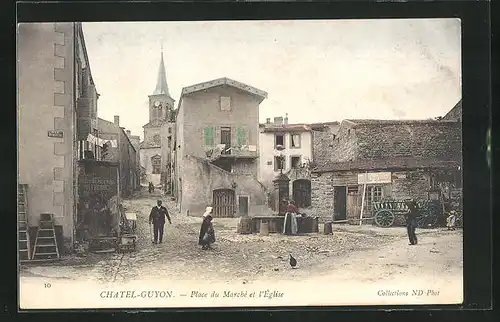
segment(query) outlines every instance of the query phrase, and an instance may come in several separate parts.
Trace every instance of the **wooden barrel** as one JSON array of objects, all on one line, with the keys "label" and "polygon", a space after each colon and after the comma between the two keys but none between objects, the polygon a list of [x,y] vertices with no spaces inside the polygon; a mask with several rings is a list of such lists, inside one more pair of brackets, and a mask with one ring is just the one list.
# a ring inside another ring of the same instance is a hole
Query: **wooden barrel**
[{"label": "wooden barrel", "polygon": [[262,236],[268,236],[269,234],[269,222],[265,221],[261,221],[260,226],[260,230],[259,234]]},{"label": "wooden barrel", "polygon": [[330,222],[325,222],[324,227],[324,234],[333,234],[332,225],[332,223]]},{"label": "wooden barrel", "polygon": [[239,223],[237,227],[237,233],[242,234],[251,234],[252,232],[252,219],[249,217],[241,217]]}]

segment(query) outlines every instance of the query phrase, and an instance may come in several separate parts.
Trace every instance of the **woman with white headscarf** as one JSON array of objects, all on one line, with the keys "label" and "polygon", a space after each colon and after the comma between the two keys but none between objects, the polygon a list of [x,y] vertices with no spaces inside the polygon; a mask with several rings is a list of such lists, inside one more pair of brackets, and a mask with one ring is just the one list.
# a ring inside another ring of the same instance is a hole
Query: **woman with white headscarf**
[{"label": "woman with white headscarf", "polygon": [[203,220],[200,231],[199,238],[199,243],[197,244],[201,245],[203,250],[211,249],[211,244],[215,242],[215,234],[212,222],[212,207],[206,207],[206,209],[203,215]]}]

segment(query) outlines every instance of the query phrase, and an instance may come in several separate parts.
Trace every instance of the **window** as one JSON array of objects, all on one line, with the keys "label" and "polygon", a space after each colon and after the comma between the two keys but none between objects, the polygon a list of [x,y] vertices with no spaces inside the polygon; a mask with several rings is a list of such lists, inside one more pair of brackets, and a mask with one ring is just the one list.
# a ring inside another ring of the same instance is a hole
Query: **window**
[{"label": "window", "polygon": [[172,129],[170,126],[168,129],[168,133],[171,134],[172,133]]},{"label": "window", "polygon": [[280,146],[284,148],[284,135],[282,134],[276,134],[275,137],[275,147],[276,147]]},{"label": "window", "polygon": [[169,135],[168,140],[168,147],[170,148],[172,143],[172,139]]},{"label": "window", "polygon": [[161,157],[158,155],[151,157],[152,167],[152,174],[160,174],[161,172]]},{"label": "window", "polygon": [[210,126],[211,127],[206,127],[204,130],[204,145],[207,146],[213,146],[214,144],[214,128]]},{"label": "window", "polygon": [[380,201],[382,198],[382,187],[380,186],[372,186],[368,187],[367,185],[366,189],[365,198],[365,208],[367,209],[371,209],[372,207],[372,202],[376,201]]},{"label": "window", "polygon": [[157,134],[153,136],[153,140],[154,144],[159,145],[161,144],[161,139],[160,135]]},{"label": "window", "polygon": [[267,161],[267,165],[271,165],[274,163],[271,161]]},{"label": "window", "polygon": [[274,159],[274,171],[277,171],[284,170],[284,162],[286,157],[282,156],[284,157],[275,156]]},{"label": "window", "polygon": [[237,145],[240,146],[245,145],[246,143],[245,131],[243,127],[242,129],[241,127],[237,129]]},{"label": "window", "polygon": [[291,138],[290,147],[293,148],[300,148],[301,138],[300,134],[291,134]]},{"label": "window", "polygon": [[220,96],[220,107],[221,111],[231,111],[231,97]]},{"label": "window", "polygon": [[292,156],[291,159],[291,168],[296,169],[300,167],[300,163],[301,159],[300,156]]}]

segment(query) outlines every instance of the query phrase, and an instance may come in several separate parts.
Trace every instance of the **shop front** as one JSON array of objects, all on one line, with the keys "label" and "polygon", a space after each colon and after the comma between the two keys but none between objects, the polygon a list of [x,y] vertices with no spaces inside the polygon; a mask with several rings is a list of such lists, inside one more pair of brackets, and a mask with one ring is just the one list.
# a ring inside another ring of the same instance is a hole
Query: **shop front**
[{"label": "shop front", "polygon": [[119,174],[119,167],[118,163],[90,160],[80,160],[78,163],[78,197],[76,234],[75,239],[78,243],[95,244],[99,244],[103,241],[109,241],[111,244],[120,234],[120,223],[121,215],[120,211]]}]

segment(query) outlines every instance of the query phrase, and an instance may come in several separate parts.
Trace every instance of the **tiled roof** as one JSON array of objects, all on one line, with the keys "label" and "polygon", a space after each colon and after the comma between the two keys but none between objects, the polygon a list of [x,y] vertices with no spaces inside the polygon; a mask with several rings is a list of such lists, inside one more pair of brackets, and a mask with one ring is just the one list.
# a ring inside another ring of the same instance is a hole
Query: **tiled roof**
[{"label": "tiled roof", "polygon": [[[370,125],[374,126],[393,125],[407,125],[432,124],[436,124],[437,121],[433,119],[424,120],[418,119],[420,120],[389,120],[367,119],[348,119],[344,122],[350,123],[351,127],[369,126]],[[449,121],[452,122],[454,121]]]},{"label": "tiled roof", "polygon": [[141,143],[140,141],[139,147],[140,149],[157,148],[161,148],[161,145],[158,145],[151,141],[142,141]]},{"label": "tiled roof", "polygon": [[148,127],[159,127],[168,122],[165,120],[161,120],[155,119],[151,121],[144,125],[143,124],[143,128]]},{"label": "tiled roof", "polygon": [[413,158],[401,158],[382,160],[362,160],[343,162],[333,162],[324,167],[313,169],[312,172],[350,171],[360,171],[379,170],[402,169],[408,169],[449,168],[461,166],[461,162],[454,160],[439,160],[429,159]]},{"label": "tiled roof", "polygon": [[249,85],[248,85],[225,77],[201,83],[185,87],[182,90],[181,96],[215,87],[223,85],[228,85],[258,96],[262,98],[262,99],[267,98],[267,92],[261,90]]},{"label": "tiled roof", "polygon": [[296,132],[311,131],[311,127],[309,125],[305,124],[287,124],[279,125],[269,124],[265,124],[261,127],[263,127],[263,132]]},{"label": "tiled roof", "polygon": [[462,99],[442,118],[442,120],[461,120],[462,116]]},{"label": "tiled roof", "polygon": [[98,119],[98,125],[99,137],[103,139],[116,139],[118,134],[118,126],[117,126],[112,122],[99,118]]},{"label": "tiled roof", "polygon": [[330,140],[330,151],[324,155],[320,153],[314,156],[314,161],[317,165],[317,170],[324,171],[336,167],[350,167],[359,163],[358,167],[378,167],[395,166],[414,167],[414,166],[439,164],[443,161],[457,161],[462,159],[461,132],[460,123],[455,121],[417,120],[346,120],[342,123],[338,138]]}]

